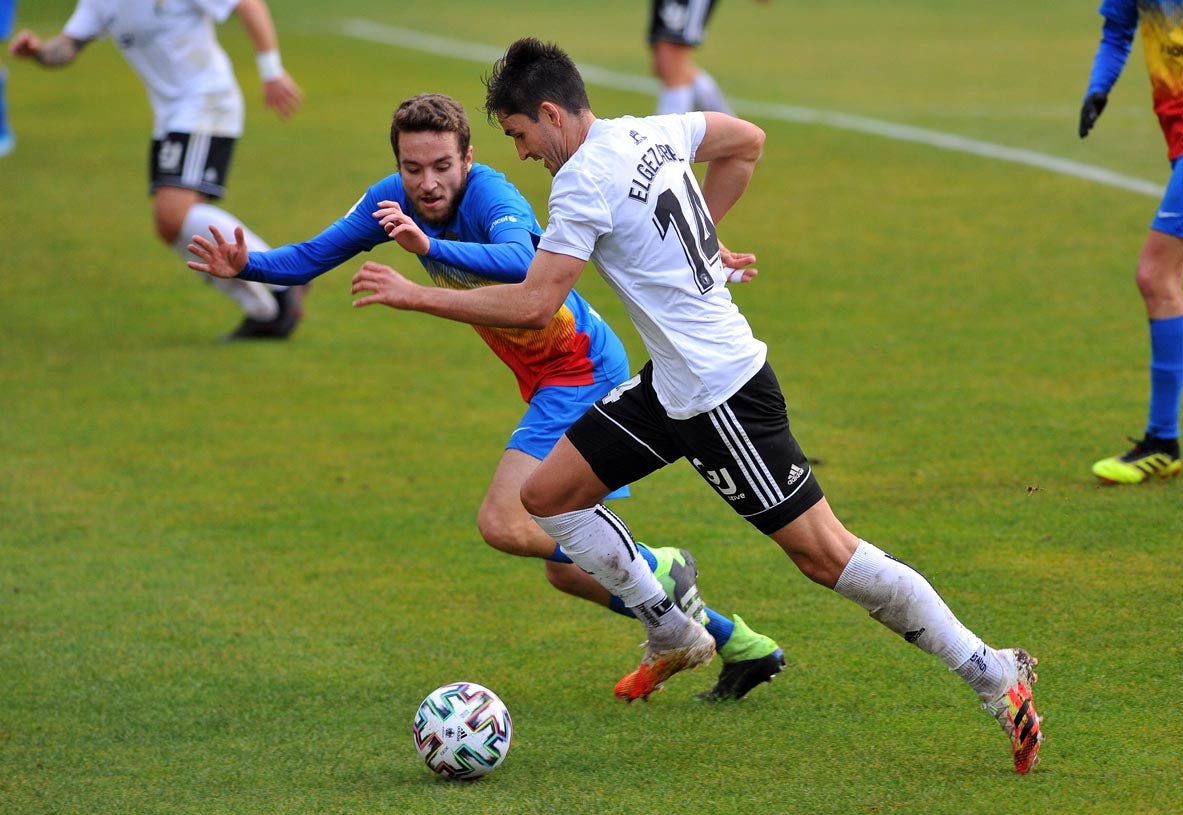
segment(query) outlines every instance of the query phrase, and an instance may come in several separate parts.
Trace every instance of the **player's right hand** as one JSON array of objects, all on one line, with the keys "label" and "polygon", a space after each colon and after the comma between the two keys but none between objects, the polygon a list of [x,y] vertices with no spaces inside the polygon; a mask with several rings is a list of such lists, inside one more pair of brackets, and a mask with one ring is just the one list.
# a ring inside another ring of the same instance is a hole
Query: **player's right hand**
[{"label": "player's right hand", "polygon": [[395,241],[404,249],[417,255],[424,255],[430,250],[431,240],[411,217],[404,212],[398,202],[385,200],[378,202],[378,209],[372,214],[390,238]]},{"label": "player's right hand", "polygon": [[397,309],[413,309],[413,292],[420,286],[408,280],[392,268],[372,261],[366,261],[352,279],[352,295],[372,292],[353,301],[353,307],[361,307],[374,304],[384,304]]},{"label": "player's right hand", "polygon": [[756,262],[756,256],[751,253],[734,252],[728,248],[720,240],[719,245],[721,261],[726,275],[727,283],[748,283],[760,272],[752,265]]},{"label": "player's right hand", "polygon": [[1093,127],[1107,104],[1107,93],[1096,92],[1086,96],[1081,109],[1079,125],[1079,136],[1082,138],[1086,137]]},{"label": "player's right hand", "polygon": [[36,57],[41,48],[42,44],[41,40],[35,33],[28,29],[24,29],[17,33],[10,42],[8,50],[10,55],[14,57]]},{"label": "player's right hand", "polygon": [[303,99],[303,91],[288,74],[284,73],[281,77],[263,84],[265,105],[276,112],[282,118],[287,119],[296,113],[301,106]]}]

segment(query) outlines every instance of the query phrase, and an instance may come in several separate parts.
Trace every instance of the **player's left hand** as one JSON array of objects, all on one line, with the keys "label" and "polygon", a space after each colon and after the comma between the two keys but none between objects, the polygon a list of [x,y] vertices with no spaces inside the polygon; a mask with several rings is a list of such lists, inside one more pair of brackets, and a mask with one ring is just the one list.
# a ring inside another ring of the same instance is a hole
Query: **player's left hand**
[{"label": "player's left hand", "polygon": [[411,309],[411,296],[418,285],[408,280],[390,267],[368,260],[353,277],[351,293],[356,294],[368,291],[373,293],[355,300],[352,306],[359,307],[375,304],[384,304],[397,309]]},{"label": "player's left hand", "polygon": [[1088,95],[1083,102],[1079,122],[1078,131],[1080,138],[1085,138],[1093,127],[1106,106],[1107,102],[1107,94],[1098,92]]},{"label": "player's left hand", "polygon": [[293,115],[302,106],[303,92],[290,76],[286,72],[278,78],[263,84],[264,94],[264,100],[267,107],[277,112],[280,117],[286,119]]},{"label": "player's left hand", "polygon": [[727,283],[747,283],[758,275],[758,269],[751,266],[756,262],[756,256],[751,253],[741,253],[733,252],[720,242],[719,245],[721,261],[727,273]]},{"label": "player's left hand", "polygon": [[379,209],[372,213],[389,237],[404,249],[417,255],[425,255],[430,247],[430,239],[414,221],[410,216],[405,213],[397,202],[385,200],[378,202]]}]

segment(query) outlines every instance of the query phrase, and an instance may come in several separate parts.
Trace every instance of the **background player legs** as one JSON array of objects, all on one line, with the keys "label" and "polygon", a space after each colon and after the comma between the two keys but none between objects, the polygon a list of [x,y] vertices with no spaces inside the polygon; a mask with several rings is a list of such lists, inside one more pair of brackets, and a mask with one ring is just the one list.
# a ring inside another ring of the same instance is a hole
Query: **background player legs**
[{"label": "background player legs", "polygon": [[730,107],[713,77],[694,63],[695,46],[660,40],[654,43],[652,51],[654,73],[662,84],[658,96],[656,113],[660,114],[689,112],[690,110],[732,112]]},{"label": "background player legs", "polygon": [[1150,325],[1151,343],[1151,391],[1146,435],[1161,439],[1177,439],[1179,434],[1179,418],[1181,394],[1183,390],[1183,239],[1151,229],[1139,259],[1136,282],[1144,301]]},{"label": "background player legs", "polygon": [[1108,484],[1134,484],[1143,482],[1152,476],[1165,478],[1178,475],[1183,468],[1179,445],[1179,424],[1183,383],[1183,238],[1162,230],[1177,231],[1180,226],[1177,210],[1183,177],[1177,164],[1162,205],[1143,246],[1137,266],[1136,283],[1143,299],[1149,323],[1150,354],[1148,415],[1144,436],[1127,453],[1096,461],[1092,469],[1094,474]]},{"label": "background player legs", "polygon": [[652,52],[654,73],[661,85],[658,95],[656,114],[684,113],[692,110],[694,105],[694,81],[697,70],[693,61],[693,46],[659,40],[653,44]]},{"label": "background player legs", "polygon": [[[225,234],[233,234],[234,228],[242,223],[231,214],[209,202],[209,197],[198,191],[179,187],[159,186],[153,196],[155,230],[161,240],[185,260],[193,259],[186,248],[194,234],[210,237],[209,228],[211,223]],[[279,317],[280,306],[271,288],[261,283],[235,279],[219,279],[202,275],[220,291],[235,301],[248,319],[261,323],[269,323]],[[252,251],[266,251],[270,247],[252,231],[243,226],[248,247]],[[276,287],[275,291],[283,291],[283,287]]]}]

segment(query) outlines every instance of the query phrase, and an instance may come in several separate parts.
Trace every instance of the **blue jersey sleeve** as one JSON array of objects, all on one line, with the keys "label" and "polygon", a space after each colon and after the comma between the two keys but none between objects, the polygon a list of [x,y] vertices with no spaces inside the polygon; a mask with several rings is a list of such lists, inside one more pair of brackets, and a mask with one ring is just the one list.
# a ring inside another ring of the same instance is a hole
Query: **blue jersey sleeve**
[{"label": "blue jersey sleeve", "polygon": [[463,269],[497,282],[514,283],[524,280],[529,265],[534,255],[537,237],[525,228],[500,229],[489,244],[451,240],[433,239],[426,257],[459,269]]},{"label": "blue jersey sleeve", "polygon": [[1104,18],[1101,40],[1094,61],[1087,90],[1086,96],[1096,93],[1109,93],[1119,77],[1130,54],[1138,23],[1137,3],[1132,0],[1104,0],[1099,11]]},{"label": "blue jersey sleeve", "polygon": [[395,175],[387,178],[371,187],[344,216],[312,239],[266,251],[250,253],[247,265],[237,276],[242,279],[284,285],[301,285],[353,258],[358,254],[390,240],[373,215],[380,200],[394,200],[405,206],[401,180]]}]

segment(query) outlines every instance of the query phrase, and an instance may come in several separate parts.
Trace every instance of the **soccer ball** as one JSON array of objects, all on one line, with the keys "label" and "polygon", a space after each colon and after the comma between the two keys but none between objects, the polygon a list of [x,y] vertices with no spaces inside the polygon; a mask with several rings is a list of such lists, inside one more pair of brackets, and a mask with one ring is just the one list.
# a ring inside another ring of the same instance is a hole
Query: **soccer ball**
[{"label": "soccer ball", "polygon": [[413,721],[412,729],[417,750],[430,769],[450,779],[464,780],[482,777],[496,768],[503,760],[510,746],[512,726],[509,710],[494,692],[479,684],[460,681],[441,686],[428,695],[420,705]]}]

